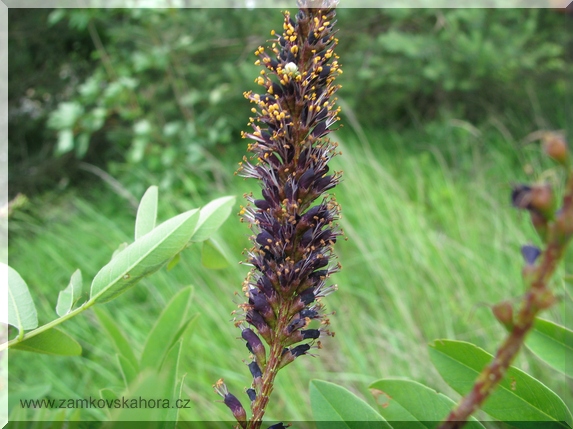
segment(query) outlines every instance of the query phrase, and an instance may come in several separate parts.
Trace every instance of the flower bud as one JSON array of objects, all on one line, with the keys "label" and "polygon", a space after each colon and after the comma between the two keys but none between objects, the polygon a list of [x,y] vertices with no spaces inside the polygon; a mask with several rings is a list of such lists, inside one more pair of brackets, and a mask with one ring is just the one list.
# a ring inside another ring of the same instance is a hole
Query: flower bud
[{"label": "flower bud", "polygon": [[495,317],[507,330],[511,330],[513,327],[513,307],[509,301],[502,301],[492,307],[492,311]]},{"label": "flower bud", "polygon": [[559,163],[563,165],[567,165],[569,158],[568,147],[567,143],[562,135],[555,133],[547,133],[543,138],[543,148],[546,154],[554,160]]},{"label": "flower bud", "polygon": [[536,212],[538,213],[547,219],[553,219],[554,215],[554,198],[553,191],[550,185],[546,184],[541,184],[530,186],[521,184],[514,186],[511,197],[513,206],[518,208]]},{"label": "flower bud", "polygon": [[257,396],[255,390],[251,388],[250,388],[246,390],[246,392],[251,402],[255,401]]},{"label": "flower bud", "polygon": [[246,341],[246,345],[250,352],[254,354],[259,365],[264,366],[266,362],[266,351],[264,346],[259,337],[255,333],[254,331],[248,328],[242,330],[242,338]]},{"label": "flower bud", "polygon": [[540,185],[534,185],[531,190],[531,206],[549,219],[553,218],[554,213],[554,198],[553,191],[550,185],[546,184]]},{"label": "flower bud", "polygon": [[262,377],[262,372],[256,361],[253,361],[249,363],[249,369],[254,379],[261,377]]}]

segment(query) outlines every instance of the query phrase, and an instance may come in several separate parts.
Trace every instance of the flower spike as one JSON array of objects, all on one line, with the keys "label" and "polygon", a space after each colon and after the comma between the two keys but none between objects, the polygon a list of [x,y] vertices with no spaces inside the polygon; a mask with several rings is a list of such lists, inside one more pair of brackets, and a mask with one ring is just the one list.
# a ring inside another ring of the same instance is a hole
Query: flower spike
[{"label": "flower spike", "polygon": [[338,154],[337,145],[327,137],[339,119],[334,95],[339,88],[335,81],[342,72],[335,50],[338,41],[335,36],[335,2],[330,0],[299,2],[299,12],[294,16],[284,11],[283,33],[274,33],[269,48],[259,47],[255,53],[263,69],[255,81],[262,87],[261,93],[250,91],[243,94],[253,105],[250,123],[251,131],[242,133],[242,138],[249,139],[248,150],[252,156],[240,163],[238,174],[244,177],[257,179],[262,187],[261,196],[246,195],[247,205],[241,208],[242,221],[248,223],[252,231],[252,248],[248,250],[248,263],[253,266],[242,287],[247,301],[239,306],[244,315],[242,337],[254,358],[248,365],[253,379],[252,387],[247,390],[251,402],[252,416],[248,424],[248,429],[256,429],[260,427],[278,370],[320,345],[319,337],[334,335],[325,328],[329,325],[321,299],[336,290],[336,286],[328,285],[329,277],[341,268],[336,262],[333,247],[342,232],[336,223],[339,218],[340,208],[333,196],[327,193],[341,181],[341,173],[329,170],[328,162]]}]

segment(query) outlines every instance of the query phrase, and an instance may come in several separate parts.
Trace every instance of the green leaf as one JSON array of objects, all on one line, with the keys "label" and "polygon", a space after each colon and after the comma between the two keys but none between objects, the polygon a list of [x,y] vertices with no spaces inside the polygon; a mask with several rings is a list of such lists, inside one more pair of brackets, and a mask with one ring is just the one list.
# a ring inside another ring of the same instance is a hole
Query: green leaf
[{"label": "green leaf", "polygon": [[384,418],[365,402],[346,389],[335,384],[319,380],[312,380],[310,383],[310,390],[311,406],[314,418],[318,429],[347,429],[354,428],[358,429],[369,428],[392,428],[384,419]]},{"label": "green leaf", "polygon": [[225,196],[211,201],[200,210],[200,216],[195,233],[193,234],[192,241],[195,242],[200,242],[205,240],[211,236],[223,223],[228,217],[235,202],[235,196]]},{"label": "green leaf", "polygon": [[[185,323],[177,334],[175,342],[165,359],[161,370],[165,377],[170,380],[172,395],[173,399],[181,399],[183,392],[183,382],[185,374],[181,375],[181,350],[188,350],[189,342],[193,332],[195,323],[198,319],[199,315],[195,315]],[[175,428],[179,417],[180,408],[174,407],[169,410],[166,416],[166,422],[169,422],[164,429],[169,428]]]},{"label": "green leaf", "polygon": [[52,328],[35,336],[14,345],[11,349],[16,349],[44,354],[70,356],[76,356],[81,355],[82,349],[79,343],[67,334],[55,328]]},{"label": "green leaf", "polygon": [[[391,424],[394,429],[432,429],[449,414],[456,404],[452,399],[432,389],[414,381],[401,379],[383,379],[373,383],[369,387],[379,406],[380,414]],[[472,417],[465,427],[470,428],[483,428],[483,426]]]},{"label": "green leaf", "polygon": [[116,354],[122,375],[126,388],[137,378],[138,370],[133,365],[130,360],[129,360],[124,356],[120,354]]},{"label": "green leaf", "polygon": [[181,339],[183,342],[184,347],[187,346],[190,341],[190,337],[193,335],[194,326],[199,318],[199,314],[195,314],[195,315],[189,318],[186,322],[182,324],[181,328],[177,332],[173,341],[178,341]]},{"label": "green leaf", "polygon": [[150,186],[143,196],[139,205],[137,212],[135,224],[135,238],[136,240],[154,229],[156,224],[158,200],[158,186]]},{"label": "green leaf", "polygon": [[100,323],[112,341],[114,347],[118,354],[126,359],[134,369],[134,371],[138,371],[138,361],[131,346],[125,336],[117,325],[116,321],[111,317],[107,311],[102,308],[94,307],[93,309]]},{"label": "green leaf", "polygon": [[61,317],[69,313],[74,305],[78,300],[81,295],[82,289],[82,277],[81,272],[78,268],[72,275],[69,283],[67,287],[59,293],[56,309],[57,314]]},{"label": "green leaf", "polygon": [[91,300],[99,302],[107,302],[124,292],[146,276],[151,274],[159,269],[186,246],[195,229],[200,214],[196,209],[181,214],[168,220],[134,242],[117,255],[105,266],[100,270],[93,280],[91,288]]},{"label": "green leaf", "polygon": [[[179,420],[180,407],[176,407],[169,409],[166,418],[166,428],[164,429],[170,428],[174,429],[178,427],[177,423]],[[183,399],[183,391],[184,382],[186,375],[184,374],[178,382],[174,392],[174,400],[182,399],[185,401],[188,401],[185,399]]]},{"label": "green leaf", "polygon": [[168,262],[167,267],[167,271],[171,271],[174,267],[178,265],[181,259],[181,253],[179,253],[176,255]]},{"label": "green leaf", "polygon": [[[505,376],[494,391],[482,406],[483,411],[497,419],[510,422],[516,427],[531,426],[531,421],[542,422],[552,422],[553,424],[545,423],[543,427],[566,428],[565,421],[568,425],[573,425],[573,418],[561,398],[540,382],[522,371],[514,367],[510,367]],[[463,395],[469,392],[482,369],[492,361],[493,356],[473,344],[465,342],[448,340],[436,340],[430,347],[430,358],[442,377],[454,390]]]},{"label": "green leaf", "polygon": [[84,112],[83,106],[77,100],[72,102],[63,102],[59,104],[56,110],[52,112],[48,120],[47,124],[49,128],[58,130],[67,129],[71,130],[74,126],[77,120]]},{"label": "green leaf", "polygon": [[0,263],[0,270],[3,278],[8,278],[8,294],[4,290],[2,296],[8,296],[8,320],[2,320],[17,328],[20,332],[36,328],[38,325],[37,312],[33,301],[29,291],[27,285],[17,271],[5,264]]},{"label": "green leaf", "polygon": [[145,371],[139,375],[136,381],[130,385],[129,392],[122,396],[128,407],[113,408],[110,421],[106,423],[106,428],[114,428],[123,429],[125,425],[124,421],[130,421],[147,422],[145,423],[138,423],[138,427],[144,428],[153,427],[159,428],[163,426],[163,421],[168,408],[164,408],[165,405],[170,406],[171,397],[166,385],[167,385],[166,378],[153,371]]},{"label": "green leaf", "polygon": [[219,244],[211,239],[206,239],[203,243],[201,255],[201,260],[204,267],[215,270],[219,269],[223,269],[229,266],[228,261],[224,254],[224,253]]},{"label": "green leaf", "polygon": [[33,386],[27,386],[21,390],[11,390],[8,396],[8,409],[12,410],[17,407],[20,408],[21,400],[32,400],[43,399],[47,397],[52,390],[52,386],[49,384],[40,384]]},{"label": "green leaf", "polygon": [[58,139],[56,149],[56,155],[61,155],[68,152],[72,150],[74,146],[74,134],[72,129],[63,129],[58,132]]},{"label": "green leaf", "polygon": [[547,320],[538,318],[535,321],[534,328],[528,335],[526,339],[525,344],[535,355],[561,373],[573,378],[573,331]]},{"label": "green leaf", "polygon": [[128,247],[128,244],[124,242],[125,243],[121,243],[113,253],[111,259],[113,259],[124,250]]},{"label": "green leaf", "polygon": [[192,293],[192,287],[187,287],[178,292],[170,301],[164,309],[156,322],[147,338],[141,358],[140,365],[140,369],[159,367],[169,349],[172,345],[182,325],[182,321],[187,320],[187,313],[191,303]]},{"label": "green leaf", "polygon": [[112,390],[108,388],[103,388],[99,390],[100,398],[106,400],[111,401],[115,401],[113,400],[118,399],[118,395]]}]

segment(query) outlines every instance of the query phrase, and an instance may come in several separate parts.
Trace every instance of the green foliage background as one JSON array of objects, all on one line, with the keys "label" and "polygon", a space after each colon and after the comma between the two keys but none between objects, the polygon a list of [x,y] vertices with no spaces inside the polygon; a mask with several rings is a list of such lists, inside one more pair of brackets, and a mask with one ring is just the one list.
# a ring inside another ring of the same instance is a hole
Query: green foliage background
[{"label": "green foliage background", "polygon": [[[342,226],[349,241],[336,244],[343,269],[334,279],[341,289],[326,300],[336,337],[326,340],[318,358],[301,359],[279,376],[268,418],[291,421],[312,419],[308,404],[308,381],[315,377],[342,384],[375,404],[366,387],[377,378],[404,375],[457,397],[440,379],[429,361],[426,343],[438,337],[471,341],[492,353],[504,333],[486,306],[521,294],[519,246],[537,240],[527,218],[509,207],[510,183],[544,180],[556,182],[557,170],[539,156],[539,147],[529,143],[528,134],[539,129],[563,129],[573,141],[573,39],[571,16],[548,10],[387,10],[339,9],[339,50],[344,73],[339,79],[344,128],[337,133],[344,156],[334,159],[334,169],[344,171],[344,181],[335,192],[343,210]],[[9,9],[9,104],[10,194],[27,194],[31,200],[10,218],[10,264],[20,272],[32,290],[42,324],[54,318],[55,298],[76,268],[81,268],[85,279],[91,279],[120,243],[131,238],[135,202],[150,184],[160,186],[160,220],[198,206],[218,196],[258,191],[253,183],[232,175],[247,146],[240,138],[251,109],[242,96],[258,74],[253,51],[283,25],[279,10],[97,10]],[[149,279],[105,307],[138,350],[163,307],[178,290],[190,284],[195,286],[194,310],[201,314],[185,362],[188,373],[183,394],[195,403],[181,418],[195,420],[229,420],[228,410],[217,401],[210,386],[222,376],[236,396],[251,382],[243,361],[248,354],[230,320],[247,267],[237,265],[250,232],[231,216],[217,238],[231,265],[216,271],[201,267],[199,249],[191,249],[178,266]],[[12,352],[10,363],[10,400],[22,397],[80,398],[98,395],[101,388],[120,388],[122,381],[111,346],[94,316],[88,314],[65,324],[63,329],[79,340],[85,352],[81,358],[65,358]],[[554,389],[568,404],[573,402],[572,385],[526,351],[516,364]],[[571,250],[555,283],[564,299],[546,316],[571,328],[573,286],[564,277],[573,265]],[[107,414],[98,410],[67,410],[59,413],[14,409],[15,417],[42,419],[64,418],[103,419]]]}]

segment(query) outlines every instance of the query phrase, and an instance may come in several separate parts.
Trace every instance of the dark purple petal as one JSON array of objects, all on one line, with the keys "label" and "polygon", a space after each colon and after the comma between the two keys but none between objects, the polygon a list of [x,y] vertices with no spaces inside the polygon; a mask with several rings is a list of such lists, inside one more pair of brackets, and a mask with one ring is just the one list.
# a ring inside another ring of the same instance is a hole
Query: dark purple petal
[{"label": "dark purple petal", "polygon": [[319,338],[320,334],[320,331],[317,329],[309,329],[307,330],[301,330],[301,333],[304,339],[315,339]]},{"label": "dark purple petal", "polygon": [[293,332],[294,330],[299,329],[305,326],[306,324],[306,320],[301,318],[302,319],[297,319],[289,323],[289,324],[287,327],[287,331],[289,334]]},{"label": "dark purple petal", "polygon": [[532,188],[528,185],[518,184],[520,185],[515,185],[512,191],[511,197],[512,205],[515,207],[523,209],[531,209],[531,203],[530,201],[531,197],[531,192]]},{"label": "dark purple petal", "polygon": [[320,317],[318,311],[310,309],[303,309],[299,314],[301,318],[307,318],[312,319]]},{"label": "dark purple petal", "polygon": [[310,349],[310,345],[306,344],[302,344],[290,349],[291,354],[295,357],[297,357],[304,354]]},{"label": "dark purple petal", "polygon": [[299,184],[302,188],[307,189],[308,189],[314,179],[315,173],[314,168],[310,167],[303,174],[299,179]]},{"label": "dark purple petal", "polygon": [[318,138],[323,136],[327,133],[324,132],[327,130],[327,126],[325,121],[321,122],[313,129],[312,134],[314,137]]},{"label": "dark purple petal", "polygon": [[257,235],[256,242],[260,244],[262,246],[266,246],[271,245],[273,241],[273,237],[270,233],[266,231],[263,231]]},{"label": "dark purple petal", "polygon": [[246,392],[251,402],[255,401],[256,399],[256,391],[254,389],[250,388],[246,390]]},{"label": "dark purple petal", "polygon": [[255,378],[262,377],[262,372],[256,361],[252,361],[248,366],[249,366],[249,369],[254,379]]},{"label": "dark purple petal", "polygon": [[315,300],[315,295],[312,289],[307,289],[299,295],[300,300],[306,305],[310,304],[311,303]]},{"label": "dark purple petal", "polygon": [[525,261],[527,265],[533,265],[542,252],[538,247],[530,245],[525,245],[521,247],[521,252]]},{"label": "dark purple petal", "polygon": [[238,422],[246,422],[246,413],[241,403],[235,396],[229,393],[223,399],[224,404],[232,411],[233,415]]},{"label": "dark purple petal", "polygon": [[260,209],[265,210],[270,208],[270,205],[266,200],[262,199],[258,199],[260,200],[255,200],[254,203],[255,206]]}]

